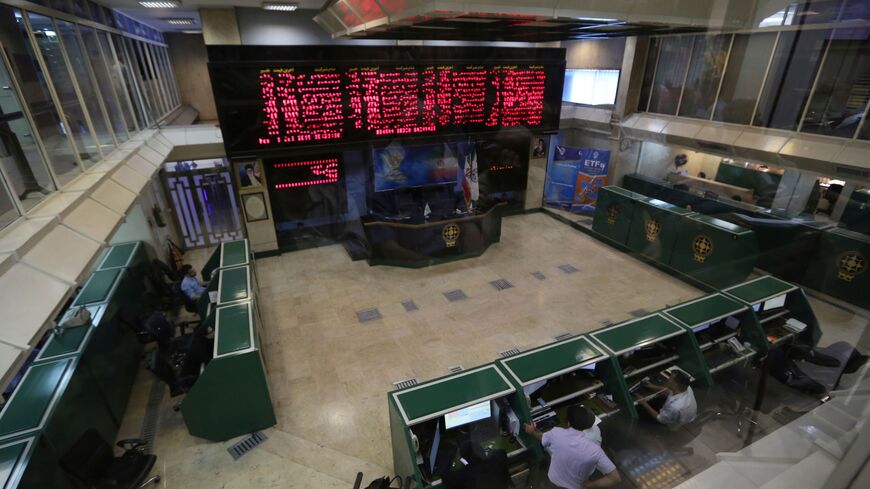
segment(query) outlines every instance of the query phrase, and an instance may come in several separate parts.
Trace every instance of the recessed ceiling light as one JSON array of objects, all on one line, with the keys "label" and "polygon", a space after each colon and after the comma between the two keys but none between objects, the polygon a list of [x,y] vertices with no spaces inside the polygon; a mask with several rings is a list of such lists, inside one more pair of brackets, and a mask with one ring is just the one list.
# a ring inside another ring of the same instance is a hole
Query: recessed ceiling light
[{"label": "recessed ceiling light", "polygon": [[195,23],[192,18],[165,18],[164,21],[171,25],[176,25],[183,26],[194,25]]},{"label": "recessed ceiling light", "polygon": [[290,12],[294,11],[298,9],[298,3],[292,2],[265,2],[261,5],[263,9],[268,10],[281,11]]},{"label": "recessed ceiling light", "polygon": [[168,9],[177,8],[181,6],[181,2],[177,0],[138,0],[139,5],[145,8],[164,9]]}]

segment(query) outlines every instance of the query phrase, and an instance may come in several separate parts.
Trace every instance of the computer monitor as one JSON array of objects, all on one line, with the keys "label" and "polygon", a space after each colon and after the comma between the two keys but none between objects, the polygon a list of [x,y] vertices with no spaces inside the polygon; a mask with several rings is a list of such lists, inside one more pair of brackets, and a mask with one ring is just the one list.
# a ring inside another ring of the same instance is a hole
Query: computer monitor
[{"label": "computer monitor", "polygon": [[445,424],[445,429],[451,429],[491,417],[491,404],[488,400],[453,412],[445,414],[444,418]]},{"label": "computer monitor", "polygon": [[775,297],[764,302],[763,310],[766,311],[779,308],[784,307],[786,299],[786,294],[782,294],[782,295]]},{"label": "computer monitor", "polygon": [[697,333],[705,330],[709,328],[711,324],[709,323],[705,323],[700,325],[699,325],[692,328],[693,332]]},{"label": "computer monitor", "polygon": [[440,423],[440,419],[436,424],[433,440],[429,454],[429,463],[430,473],[434,473],[440,445],[441,436]]},{"label": "computer monitor", "polygon": [[596,363],[591,363],[580,367],[580,370],[594,371],[596,367]]}]

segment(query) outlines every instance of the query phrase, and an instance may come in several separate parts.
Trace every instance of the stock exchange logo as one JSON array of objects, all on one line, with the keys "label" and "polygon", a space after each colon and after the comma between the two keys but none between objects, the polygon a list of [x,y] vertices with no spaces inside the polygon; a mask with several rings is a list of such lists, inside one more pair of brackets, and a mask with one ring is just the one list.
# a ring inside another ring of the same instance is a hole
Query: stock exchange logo
[{"label": "stock exchange logo", "polygon": [[713,242],[709,237],[702,235],[695,237],[692,247],[694,254],[694,260],[700,263],[704,262],[706,258],[712,254],[714,249]]},{"label": "stock exchange logo", "polygon": [[661,223],[657,219],[651,218],[645,221],[646,240],[650,242],[654,242],[657,238],[661,230]]},{"label": "stock exchange logo", "polygon": [[613,204],[607,207],[607,222],[611,225],[615,224],[621,212],[620,208],[617,205]]},{"label": "stock exchange logo", "polygon": [[838,278],[847,282],[852,282],[855,277],[865,271],[866,267],[866,260],[859,252],[851,251],[842,254],[837,258]]},{"label": "stock exchange logo", "polygon": [[442,237],[447,247],[454,247],[460,235],[460,229],[458,225],[454,223],[452,223],[444,226],[442,230]]}]

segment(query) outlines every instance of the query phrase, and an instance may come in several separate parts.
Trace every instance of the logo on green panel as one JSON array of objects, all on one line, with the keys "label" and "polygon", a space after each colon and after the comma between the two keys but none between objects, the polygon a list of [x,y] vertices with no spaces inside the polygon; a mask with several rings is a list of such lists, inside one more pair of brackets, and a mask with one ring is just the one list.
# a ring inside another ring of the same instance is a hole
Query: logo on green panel
[{"label": "logo on green panel", "polygon": [[653,242],[657,239],[659,234],[661,230],[661,222],[654,218],[648,218],[645,223],[646,238],[649,242]]},{"label": "logo on green panel", "polygon": [[460,228],[456,223],[451,223],[444,226],[442,230],[442,237],[447,247],[454,247],[460,235]]},{"label": "logo on green panel", "polygon": [[700,263],[703,263],[707,257],[713,253],[714,247],[712,239],[703,235],[699,235],[694,239],[693,244],[694,260]]},{"label": "logo on green panel", "polygon": [[616,222],[619,217],[621,211],[620,207],[615,204],[611,204],[607,209],[607,220],[608,224],[612,225],[616,223]]},{"label": "logo on green panel", "polygon": [[847,282],[852,282],[855,277],[865,271],[866,267],[866,261],[863,255],[855,251],[852,251],[841,254],[837,259],[838,273],[838,278]]}]

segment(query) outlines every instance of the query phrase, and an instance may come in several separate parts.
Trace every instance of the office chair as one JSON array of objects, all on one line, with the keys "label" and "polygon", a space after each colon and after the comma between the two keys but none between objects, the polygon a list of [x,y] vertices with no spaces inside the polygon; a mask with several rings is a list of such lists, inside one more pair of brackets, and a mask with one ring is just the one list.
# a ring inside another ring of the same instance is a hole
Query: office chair
[{"label": "office chair", "polygon": [[[185,393],[193,386],[198,377],[198,373],[183,375],[181,371],[181,367],[175,365],[170,356],[162,348],[158,347],[157,349],[149,353],[146,364],[146,368],[150,371],[160,380],[167,384],[170,390],[170,397],[175,397]],[[177,410],[177,405],[172,408]]]},{"label": "office chair", "polygon": [[146,267],[146,276],[153,289],[160,303],[158,307],[162,310],[167,311],[171,310],[175,311],[182,306],[189,312],[196,313],[195,303],[181,290],[181,282],[183,278],[179,272],[174,270],[165,263],[158,259],[153,259],[150,267]]},{"label": "office chair", "polygon": [[127,439],[119,441],[117,445],[126,451],[119,457],[114,457],[112,447],[91,427],[80,437],[60,460],[60,464],[64,471],[88,487],[96,489],[132,489],[143,488],[151,484],[157,484],[162,478],[158,475],[147,478],[156,461],[156,456],[144,452],[145,441],[137,439]]}]

